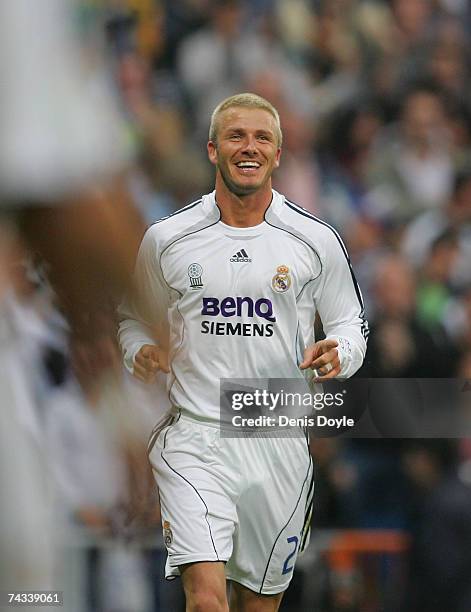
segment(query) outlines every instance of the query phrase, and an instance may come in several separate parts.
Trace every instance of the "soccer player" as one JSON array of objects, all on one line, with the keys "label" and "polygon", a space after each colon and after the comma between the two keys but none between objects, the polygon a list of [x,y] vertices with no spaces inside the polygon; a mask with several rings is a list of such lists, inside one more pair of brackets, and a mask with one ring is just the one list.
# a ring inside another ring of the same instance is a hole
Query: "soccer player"
[{"label": "soccer player", "polygon": [[[166,578],[182,575],[188,611],[227,612],[226,579],[232,581],[230,609],[243,612],[275,612],[290,581],[296,558],[308,535],[305,514],[312,500],[312,464],[304,437],[221,437],[219,426],[219,379],[224,378],[303,378],[302,370],[313,368],[321,379],[350,376],[361,366],[366,348],[367,329],[362,300],[344,245],[335,230],[271,188],[271,175],[280,162],[282,136],[278,112],[268,101],[248,92],[224,100],[213,112],[207,146],[209,159],[216,166],[216,190],[150,227],[143,240],[136,263],[136,294],[123,305],[119,335],[126,366],[141,381],[152,382],[158,370],[169,371],[169,394],[174,407],[168,423],[155,429],[150,441],[150,457],[160,492],[164,537],[168,552]],[[314,318],[318,311],[327,339],[314,341]]]}]

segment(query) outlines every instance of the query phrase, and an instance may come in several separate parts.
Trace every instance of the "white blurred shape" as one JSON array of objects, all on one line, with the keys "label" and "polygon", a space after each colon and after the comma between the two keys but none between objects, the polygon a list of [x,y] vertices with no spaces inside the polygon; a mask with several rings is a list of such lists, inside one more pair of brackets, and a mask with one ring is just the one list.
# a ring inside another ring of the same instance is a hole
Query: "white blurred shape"
[{"label": "white blurred shape", "polygon": [[73,27],[72,4],[64,0],[17,0],[0,3],[0,130],[0,187],[7,196],[51,199],[80,186],[85,182],[123,166],[127,158],[119,118],[103,72],[99,64],[86,66],[77,35]]}]

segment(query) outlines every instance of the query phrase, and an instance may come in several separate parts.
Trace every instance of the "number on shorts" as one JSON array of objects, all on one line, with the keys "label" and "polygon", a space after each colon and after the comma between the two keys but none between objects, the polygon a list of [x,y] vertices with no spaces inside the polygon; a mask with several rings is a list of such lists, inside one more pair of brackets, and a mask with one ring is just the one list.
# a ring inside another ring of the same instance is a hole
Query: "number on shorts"
[{"label": "number on shorts", "polygon": [[294,543],[294,548],[290,554],[288,556],[285,561],[283,566],[282,573],[283,575],[289,573],[293,570],[293,565],[290,566],[289,563],[290,561],[296,553],[298,545],[298,541],[299,541],[297,536],[292,536],[288,538],[287,539],[288,544]]}]

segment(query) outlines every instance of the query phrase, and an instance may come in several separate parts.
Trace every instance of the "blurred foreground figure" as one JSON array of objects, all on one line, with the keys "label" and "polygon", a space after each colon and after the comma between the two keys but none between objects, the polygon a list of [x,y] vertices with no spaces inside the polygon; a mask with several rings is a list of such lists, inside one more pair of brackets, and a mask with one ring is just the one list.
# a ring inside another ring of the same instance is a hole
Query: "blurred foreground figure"
[{"label": "blurred foreground figure", "polygon": [[[0,4],[0,130],[2,134],[0,145],[0,496],[0,590],[43,590],[60,587],[54,581],[54,545],[48,488],[49,477],[41,422],[39,388],[35,383],[40,365],[24,359],[30,347],[20,331],[22,325],[12,314],[12,270],[16,237],[26,241],[27,247],[42,258],[80,352],[84,356],[90,339],[96,339],[95,332],[113,327],[104,317],[98,323],[94,313],[111,300],[114,292],[125,290],[133,252],[141,232],[140,223],[121,186],[119,175],[125,169],[128,156],[120,136],[120,125],[102,74],[98,55],[87,45],[88,66],[84,62],[84,45],[80,45],[73,27],[73,4],[62,0],[45,0],[39,4],[31,0],[17,0]],[[107,367],[111,362],[107,347],[89,368],[96,375],[97,366]]]}]

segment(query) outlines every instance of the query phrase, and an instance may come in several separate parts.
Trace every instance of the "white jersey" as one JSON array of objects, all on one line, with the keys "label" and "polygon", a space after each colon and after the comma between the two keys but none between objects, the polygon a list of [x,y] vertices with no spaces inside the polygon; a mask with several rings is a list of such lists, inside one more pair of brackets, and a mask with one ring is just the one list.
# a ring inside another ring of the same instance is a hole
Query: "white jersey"
[{"label": "white jersey", "polygon": [[314,318],[319,313],[326,337],[338,339],[343,378],[349,377],[361,366],[366,350],[367,324],[365,320],[362,298],[344,245],[335,230],[274,190],[272,201],[261,224],[254,227],[236,228],[223,223],[213,192],[150,227],[143,239],[136,263],[137,296],[122,305],[119,336],[127,368],[132,372],[134,357],[143,344],[156,344],[156,338],[168,347],[171,366],[169,392],[172,403],[190,416],[211,421],[219,419],[219,379],[224,378],[301,378],[305,375],[299,368],[305,348],[314,342]]}]

